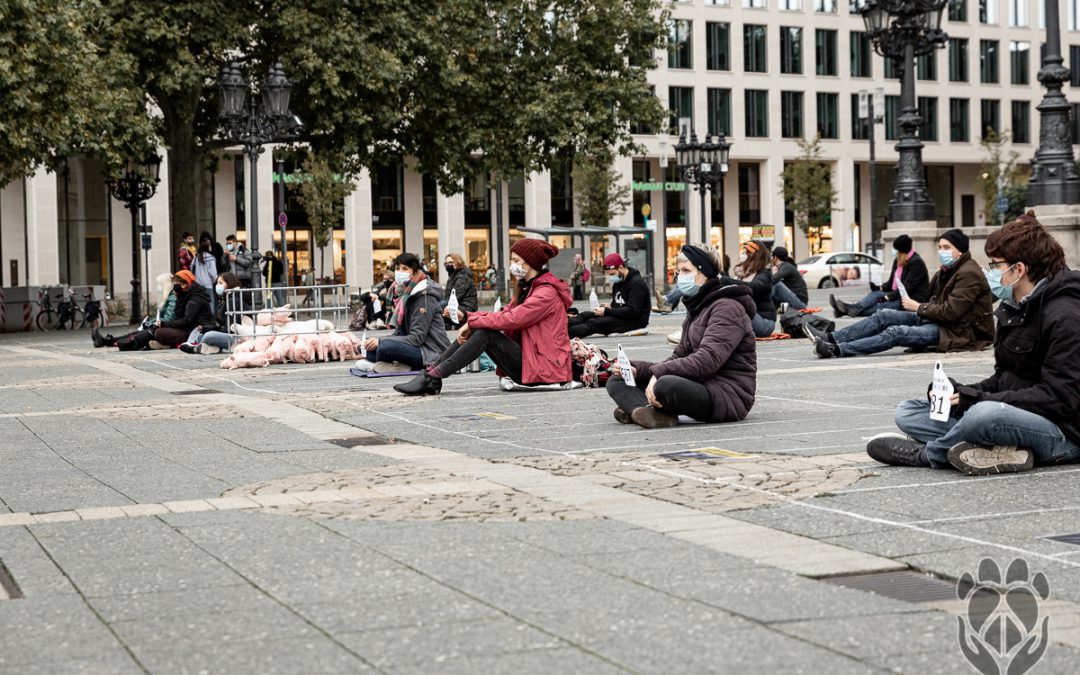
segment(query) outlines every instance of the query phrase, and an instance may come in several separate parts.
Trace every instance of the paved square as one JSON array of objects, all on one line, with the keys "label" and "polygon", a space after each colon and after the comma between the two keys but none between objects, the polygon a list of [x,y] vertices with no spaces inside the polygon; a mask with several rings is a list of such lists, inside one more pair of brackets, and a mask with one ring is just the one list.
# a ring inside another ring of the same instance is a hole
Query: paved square
[{"label": "paved square", "polygon": [[[450,377],[440,397],[410,400],[391,391],[393,380],[352,378],[341,364],[288,365],[256,370],[221,371],[218,359],[169,351],[130,353],[91,349],[86,335],[61,333],[0,336],[0,673],[288,673],[973,672],[957,646],[958,601],[914,603],[823,581],[838,576],[912,569],[952,581],[990,556],[1003,565],[1019,556],[1050,579],[1050,645],[1036,672],[1073,673],[1080,658],[1080,546],[1051,537],[1080,532],[1080,465],[975,480],[954,473],[878,466],[862,452],[868,437],[892,429],[897,401],[924,394],[937,355],[891,352],[868,358],[819,361],[803,339],[759,343],[758,399],[750,416],[741,423],[648,430],[616,424],[606,392],[503,393],[490,373]],[[659,360],[671,352],[664,338],[683,318],[655,316],[648,336],[621,339],[631,357]],[[992,370],[992,354],[985,352],[941,356],[948,374],[961,382],[982,378]],[[813,291],[814,304],[827,304],[825,292]],[[614,352],[617,339],[595,340]]]}]

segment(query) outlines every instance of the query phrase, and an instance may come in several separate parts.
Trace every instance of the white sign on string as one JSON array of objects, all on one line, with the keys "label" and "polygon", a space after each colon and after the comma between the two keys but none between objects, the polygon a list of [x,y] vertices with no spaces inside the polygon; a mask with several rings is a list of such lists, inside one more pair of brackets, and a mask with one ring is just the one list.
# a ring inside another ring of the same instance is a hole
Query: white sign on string
[{"label": "white sign on string", "polygon": [[590,310],[594,312],[599,308],[600,304],[595,288],[591,290],[589,299],[590,303]]},{"label": "white sign on string", "polygon": [[455,324],[459,323],[459,306],[458,299],[456,295],[456,290],[452,290],[447,303],[446,309],[448,310],[451,319]]},{"label": "white sign on string", "polygon": [[366,344],[367,338],[365,329],[362,334],[360,341],[360,353],[362,358],[366,358],[367,354]]},{"label": "white sign on string", "polygon": [[619,344],[617,354],[617,363],[619,367],[621,376],[624,381],[628,386],[635,387],[636,385],[632,367],[630,361],[621,344]]},{"label": "white sign on string", "polygon": [[934,370],[930,395],[930,416],[932,420],[945,422],[949,420],[951,409],[951,398],[954,393],[953,385],[945,374],[941,361],[937,361]]},{"label": "white sign on string", "polygon": [[381,312],[382,308],[382,304],[379,298],[375,297],[372,302],[372,310],[373,314],[377,314]]},{"label": "white sign on string", "polygon": [[896,290],[900,293],[902,299],[905,300],[911,299],[904,284],[897,278],[897,286]]},{"label": "white sign on string", "polygon": [[500,309],[502,308],[501,297],[497,297],[493,307],[493,313],[497,313],[502,310]]}]

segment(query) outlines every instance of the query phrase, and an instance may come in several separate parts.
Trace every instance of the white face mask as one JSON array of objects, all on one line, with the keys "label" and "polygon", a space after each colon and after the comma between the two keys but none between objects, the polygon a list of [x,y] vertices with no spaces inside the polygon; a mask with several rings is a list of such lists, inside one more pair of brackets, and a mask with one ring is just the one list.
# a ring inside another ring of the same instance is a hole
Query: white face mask
[{"label": "white face mask", "polygon": [[395,278],[395,282],[399,285],[403,286],[409,283],[412,275],[410,271],[394,271]]},{"label": "white face mask", "polygon": [[509,273],[516,279],[522,279],[526,276],[527,272],[525,268],[518,264],[514,263],[509,266]]}]

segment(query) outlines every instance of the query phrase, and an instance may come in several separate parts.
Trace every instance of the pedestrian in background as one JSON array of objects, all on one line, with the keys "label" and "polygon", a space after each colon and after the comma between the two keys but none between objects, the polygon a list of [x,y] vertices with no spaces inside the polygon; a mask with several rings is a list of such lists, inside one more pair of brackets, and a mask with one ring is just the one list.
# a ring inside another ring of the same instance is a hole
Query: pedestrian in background
[{"label": "pedestrian in background", "polygon": [[[218,260],[213,253],[213,240],[205,233],[200,240],[199,247],[196,252],[192,270],[196,281],[203,289],[212,289],[218,276]],[[215,308],[215,298],[210,294],[211,313]]]},{"label": "pedestrian in background", "polygon": [[193,234],[189,232],[184,232],[181,238],[181,244],[177,252],[178,264],[178,271],[191,271],[196,251],[195,243]]}]

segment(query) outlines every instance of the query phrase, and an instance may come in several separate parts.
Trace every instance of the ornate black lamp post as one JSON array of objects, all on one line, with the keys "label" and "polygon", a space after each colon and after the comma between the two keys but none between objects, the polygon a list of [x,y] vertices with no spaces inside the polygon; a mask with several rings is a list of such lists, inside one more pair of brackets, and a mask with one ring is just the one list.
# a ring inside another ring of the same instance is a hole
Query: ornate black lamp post
[{"label": "ornate black lamp post", "polygon": [[261,88],[261,106],[255,94],[255,84],[242,74],[239,63],[234,62],[222,67],[219,83],[220,99],[219,115],[224,128],[224,137],[228,140],[242,145],[249,160],[251,188],[251,211],[247,227],[248,247],[255,253],[259,252],[258,233],[257,162],[265,144],[273,142],[284,142],[296,139],[302,129],[301,122],[288,110],[292,86],[279,61],[272,66]]},{"label": "ornate black lamp post", "polygon": [[896,186],[888,208],[889,222],[935,221],[935,207],[928,194],[921,156],[923,145],[917,135],[923,120],[919,114],[915,94],[915,58],[932,52],[946,43],[947,36],[941,29],[942,16],[949,0],[868,0],[860,10],[864,20],[868,37],[872,40],[876,53],[891,60],[901,73],[901,96],[900,139],[896,146],[899,155]]},{"label": "ornate black lamp post", "polygon": [[710,229],[707,221],[706,208],[706,193],[709,188],[717,190],[729,168],[729,156],[731,145],[722,133],[714,140],[710,135],[705,136],[704,142],[699,142],[695,132],[691,131],[689,142],[687,141],[684,129],[675,148],[677,164],[686,182],[695,185],[700,195],[701,213],[702,243],[711,246]]},{"label": "ornate black lamp post", "polygon": [[129,324],[139,324],[142,316],[141,299],[141,275],[139,255],[140,247],[139,217],[140,205],[154,195],[158,184],[161,160],[160,156],[152,155],[141,161],[129,160],[121,178],[108,178],[107,183],[110,194],[113,198],[124,203],[131,212],[132,224],[132,289]]},{"label": "ornate black lamp post", "polygon": [[1070,70],[1064,66],[1061,53],[1059,7],[1055,0],[1045,0],[1046,46],[1038,79],[1047,89],[1045,96],[1037,108],[1040,114],[1040,131],[1039,146],[1034,157],[1029,183],[1027,203],[1032,206],[1050,204],[1080,204],[1080,180],[1074,160],[1070,119],[1070,106],[1062,90],[1063,84],[1070,81]]}]

